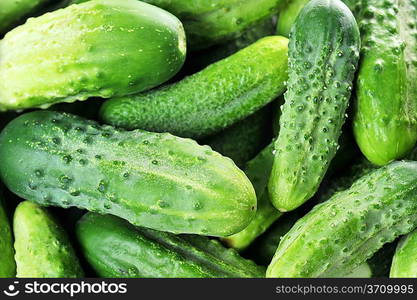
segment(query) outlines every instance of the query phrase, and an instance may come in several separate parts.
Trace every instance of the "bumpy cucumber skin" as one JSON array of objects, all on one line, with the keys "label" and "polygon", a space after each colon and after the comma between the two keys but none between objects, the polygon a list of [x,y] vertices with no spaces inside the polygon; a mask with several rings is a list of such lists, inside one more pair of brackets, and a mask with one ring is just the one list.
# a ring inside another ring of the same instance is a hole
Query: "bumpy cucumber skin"
[{"label": "bumpy cucumber skin", "polygon": [[253,159],[272,139],[272,115],[271,106],[268,105],[247,118],[238,122],[218,133],[201,141],[201,144],[206,144],[213,148],[216,151],[232,159],[238,167],[243,168],[249,160]]},{"label": "bumpy cucumber skin", "polygon": [[13,240],[12,233],[8,217],[5,211],[4,205],[4,201],[3,196],[0,189],[0,251],[1,255],[0,264],[0,278],[10,278],[15,277],[16,273],[16,266],[14,258]]},{"label": "bumpy cucumber skin", "polygon": [[417,225],[417,204],[415,197],[417,189],[415,183],[417,179],[417,162],[407,162],[395,162],[372,172],[355,182],[350,189],[336,194],[329,200],[316,206],[305,216],[299,220],[283,238],[267,271],[267,277],[332,277],[341,273],[348,273],[354,269],[369,258],[386,243],[393,241],[396,237],[411,232]]},{"label": "bumpy cucumber skin", "polygon": [[294,210],[314,195],[328,168],[330,162],[333,158],[338,148],[338,141],[345,118],[345,113],[348,106],[352,87],[352,82],[358,61],[360,44],[359,32],[355,19],[349,9],[340,0],[312,0],[302,10],[294,24],[289,46],[289,77],[287,90],[280,120],[280,132],[275,144],[276,154],[269,184],[269,191],[271,200],[275,207],[282,211],[289,211]]},{"label": "bumpy cucumber skin", "polygon": [[360,65],[356,87],[356,106],[353,127],[356,140],[364,155],[373,163],[379,165],[384,165],[393,160],[404,157],[412,148],[417,140],[417,32],[417,1],[405,1],[389,0],[385,1],[375,0],[361,0],[356,7],[356,13],[362,33],[363,45]]},{"label": "bumpy cucumber skin", "polygon": [[23,18],[27,17],[29,15],[43,6],[53,1],[51,0],[0,0],[0,37],[13,27],[21,22]]},{"label": "bumpy cucumber skin", "polygon": [[[162,8],[176,15],[183,22],[187,36],[187,40],[188,48],[193,51],[207,48],[211,46],[224,43],[238,38],[248,29],[255,26],[262,20],[277,13],[287,0],[183,0],[142,0],[145,2]],[[89,0],[74,0],[73,2],[78,3],[85,2]]]},{"label": "bumpy cucumber skin", "polygon": [[128,220],[133,224],[176,233],[194,233],[217,236],[227,236],[240,231],[247,226],[256,213],[256,195],[250,182],[243,172],[229,159],[213,151],[207,146],[201,146],[192,140],[175,137],[169,134],[160,134],[138,131],[129,132],[116,129],[110,126],[100,126],[95,122],[86,120],[73,115],[49,111],[36,111],[20,116],[9,123],[0,135],[0,176],[11,191],[23,198],[45,205],[59,206],[65,208],[74,206],[92,211],[114,214]]},{"label": "bumpy cucumber skin", "polygon": [[65,232],[49,213],[46,209],[28,201],[24,201],[17,206],[15,213],[13,223],[13,228],[15,236],[15,242],[17,273],[17,278],[78,278],[84,275],[77,257]]},{"label": "bumpy cucumber skin", "polygon": [[286,5],[280,10],[277,25],[277,34],[280,35],[284,36],[289,37],[290,32],[293,25],[299,13],[310,0],[294,0],[292,1],[288,1]]},{"label": "bumpy cucumber skin", "polygon": [[390,278],[417,278],[417,230],[415,230],[406,236],[402,237],[398,245],[393,258],[390,273]]},{"label": "bumpy cucumber skin", "polygon": [[172,77],[181,67],[185,58],[185,38],[182,25],[176,17],[161,9],[135,0],[96,0],[86,3],[70,6],[32,19],[8,33],[0,44],[0,110],[40,107],[44,108],[54,103],[81,100],[95,96],[106,98],[139,92],[157,86]]},{"label": "bumpy cucumber skin", "polygon": [[271,204],[266,187],[272,167],[273,161],[273,145],[271,144],[247,164],[245,172],[254,187],[258,199],[256,215],[249,225],[244,230],[229,237],[222,239],[225,244],[238,250],[238,251],[242,251],[248,247],[255,239],[269,228],[282,214]]},{"label": "bumpy cucumber skin", "polygon": [[186,78],[177,83],[148,92],[124,97],[110,99],[103,104],[100,113],[103,120],[113,125],[129,129],[136,128],[159,132],[167,132],[184,137],[201,138],[217,132],[252,114],[284,92],[287,78],[287,46],[288,40],[283,37],[273,36],[264,38],[250,46],[223,60],[211,65],[200,72]]},{"label": "bumpy cucumber skin", "polygon": [[252,262],[239,257],[237,253],[223,247],[216,241],[200,236],[177,236],[169,233],[136,227],[119,218],[109,215],[103,215],[88,213],[78,222],[76,230],[78,238],[86,258],[97,274],[102,277],[163,278],[189,278],[224,277],[263,277],[265,270]]}]

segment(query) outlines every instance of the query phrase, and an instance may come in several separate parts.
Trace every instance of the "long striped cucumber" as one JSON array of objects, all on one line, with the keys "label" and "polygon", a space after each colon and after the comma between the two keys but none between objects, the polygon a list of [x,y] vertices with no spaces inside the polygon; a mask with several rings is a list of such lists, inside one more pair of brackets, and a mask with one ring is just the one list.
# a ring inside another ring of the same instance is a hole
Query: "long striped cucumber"
[{"label": "long striped cucumber", "polygon": [[287,79],[287,46],[288,40],[283,37],[274,36],[264,38],[227,58],[209,66],[203,70],[176,83],[145,93],[111,99],[105,102],[101,109],[101,116],[104,121],[113,125],[129,129],[141,129],[159,132],[169,132],[178,136],[200,138],[213,134],[241,120],[255,112],[273,100],[285,91],[285,83]]},{"label": "long striped cucumber", "polygon": [[185,58],[185,34],[181,22],[173,15],[157,7],[135,0],[94,0],[83,4],[73,5],[31,19],[23,25],[16,28],[7,34],[0,42],[0,110],[14,110],[37,107],[44,108],[59,102],[72,102],[76,100],[85,100],[89,97],[104,97],[121,96],[143,91],[161,84],[173,76],[181,67]]},{"label": "long striped cucumber", "polygon": [[17,206],[15,213],[13,223],[13,228],[15,236],[15,242],[17,273],[16,277],[25,278],[59,278],[82,277],[84,275],[77,257],[67,235],[63,229],[46,209],[28,201],[24,201]]},{"label": "long striped cucumber", "polygon": [[217,236],[227,236],[240,231],[248,225],[256,211],[256,196],[252,185],[244,173],[229,159],[220,155],[207,146],[200,146],[194,141],[173,136],[169,134],[159,134],[136,130],[131,132],[116,129],[107,125],[101,126],[97,123],[70,114],[47,111],[35,111],[23,115],[15,119],[7,125],[0,135],[0,175],[3,181],[10,190],[22,198],[47,206],[57,206],[65,208],[73,206],[97,212],[113,214],[128,220],[133,224],[176,233],[193,233]]},{"label": "long striped cucumber", "polygon": [[1,189],[0,192],[0,258],[0,278],[10,278],[15,277],[16,273],[16,266],[14,258],[13,238],[10,224],[9,219],[6,213],[4,205],[4,201]]},{"label": "long striped cucumber", "polygon": [[403,237],[400,241],[395,252],[392,262],[390,273],[390,278],[417,278],[417,230],[414,231]]},{"label": "long striped cucumber", "polygon": [[394,162],[384,167],[378,169],[357,180],[349,189],[335,194],[327,201],[314,207],[309,213],[299,220],[283,238],[267,271],[267,277],[330,277],[342,273],[348,273],[368,259],[386,243],[390,242],[399,236],[411,232],[417,225],[417,203],[416,198],[417,162],[404,162]]},{"label": "long striped cucumber", "polygon": [[358,2],[355,13],[358,19],[362,35],[362,49],[361,60],[356,87],[356,105],[353,127],[356,140],[364,155],[374,164],[383,165],[405,156],[414,146],[417,140],[417,9],[417,2],[413,0],[408,1],[396,0],[367,0]]},{"label": "long striped cucumber", "polygon": [[[287,0],[174,0],[142,0],[145,2],[162,8],[177,16],[181,20],[184,25],[187,36],[187,43],[189,48],[193,51],[207,48],[211,46],[233,40],[244,34],[246,30],[256,26],[266,18],[272,16],[277,13]],[[74,4],[88,1],[90,0],[73,0]]]},{"label": "long striped cucumber", "polygon": [[274,164],[269,183],[269,191],[271,200],[275,207],[282,211],[290,211],[295,209],[312,197],[317,190],[338,148],[338,142],[352,90],[352,83],[359,56],[360,40],[358,28],[354,17],[348,8],[339,0],[312,0],[301,11],[293,28],[289,46],[289,79],[280,121],[280,132],[275,144],[275,155]]},{"label": "long striped cucumber", "polygon": [[256,215],[249,225],[245,229],[238,233],[222,239],[225,244],[238,250],[242,251],[250,245],[255,239],[269,228],[276,220],[282,216],[282,213],[276,210],[274,206],[271,204],[268,193],[266,188],[270,173],[272,168],[273,158],[272,150],[274,145],[270,144],[252,160],[247,165],[245,172],[254,187],[258,199]]},{"label": "long striped cucumber", "polygon": [[76,230],[79,242],[88,262],[100,277],[161,278],[185,278],[236,277],[264,277],[265,271],[263,267],[256,266],[253,262],[242,258],[233,250],[222,247],[219,242],[202,236],[178,235],[136,227],[121,219],[114,216],[88,213],[78,222]]},{"label": "long striped cucumber", "polygon": [[208,145],[221,154],[230,158],[241,168],[243,168],[249,160],[253,159],[261,150],[271,142],[272,138],[272,112],[273,106],[268,105],[252,115],[236,123],[222,131],[201,141],[200,143]]}]

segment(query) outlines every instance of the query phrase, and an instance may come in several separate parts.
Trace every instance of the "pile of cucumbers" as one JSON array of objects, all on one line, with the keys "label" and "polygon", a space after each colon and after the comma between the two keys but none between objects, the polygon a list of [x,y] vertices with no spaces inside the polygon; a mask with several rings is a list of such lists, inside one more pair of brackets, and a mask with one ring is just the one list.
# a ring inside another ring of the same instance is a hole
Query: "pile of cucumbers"
[{"label": "pile of cucumbers", "polygon": [[0,277],[72,278],[93,277],[173,278],[352,277],[417,277],[417,0],[65,0],[1,0],[0,11]]}]

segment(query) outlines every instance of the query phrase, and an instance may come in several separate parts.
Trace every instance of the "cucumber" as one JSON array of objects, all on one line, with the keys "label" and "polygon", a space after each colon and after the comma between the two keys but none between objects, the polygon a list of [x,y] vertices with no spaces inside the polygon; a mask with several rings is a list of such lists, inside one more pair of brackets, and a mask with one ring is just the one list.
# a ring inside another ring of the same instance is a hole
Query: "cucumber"
[{"label": "cucumber", "polygon": [[273,36],[264,38],[231,56],[212,65],[203,70],[176,83],[145,93],[140,93],[135,95],[110,99],[103,104],[100,114],[104,121],[113,125],[129,129],[136,128],[159,132],[167,132],[184,137],[202,138],[215,133],[241,120],[255,112],[284,92],[287,78],[287,46],[288,40],[283,37]]},{"label": "cucumber", "polygon": [[[189,0],[143,0],[143,1],[165,9],[178,17],[184,25],[187,36],[187,42],[188,46],[191,51],[200,50],[215,45],[224,43],[240,37],[246,30],[255,26],[264,19],[277,13],[287,0]],[[79,3],[89,1],[87,0],[73,0],[74,3]]]},{"label": "cucumber", "polygon": [[222,131],[201,141],[201,143],[211,146],[216,151],[232,159],[238,167],[243,168],[249,160],[253,159],[272,139],[272,107],[268,105],[245,119],[236,123]]},{"label": "cucumber", "polygon": [[144,278],[190,278],[225,277],[263,277],[265,273],[264,268],[257,266],[252,262],[239,257],[237,253],[223,247],[216,241],[200,236],[177,236],[169,233],[136,227],[119,218],[109,215],[101,215],[88,212],[79,222],[76,228],[77,236],[84,254],[88,262],[100,277],[113,278],[117,277]]},{"label": "cucumber", "polygon": [[0,110],[40,107],[45,108],[55,103],[82,100],[95,96],[106,98],[139,92],[157,86],[172,77],[181,67],[185,58],[185,34],[181,23],[175,16],[154,6],[135,0],[94,0],[87,3],[67,7],[32,19],[8,33],[4,39],[0,41]]},{"label": "cucumber", "polygon": [[403,158],[414,146],[417,140],[417,40],[416,36],[417,16],[417,1],[379,0],[359,1],[356,7],[356,14],[361,28],[363,44],[361,60],[356,86],[356,98],[353,128],[356,140],[361,150],[368,160],[377,165],[384,165],[393,160]]},{"label": "cucumber", "polygon": [[417,230],[415,230],[406,236],[402,237],[398,245],[393,258],[390,273],[390,278],[417,278]]},{"label": "cucumber", "polygon": [[62,227],[57,223],[47,210],[31,202],[25,201],[20,203],[16,209],[14,217],[13,226],[15,237],[15,244],[17,272],[17,277],[22,278],[78,278],[84,275],[78,260],[66,234]]},{"label": "cucumber", "polygon": [[378,169],[357,180],[349,189],[335,194],[327,201],[314,207],[311,211],[297,222],[281,241],[272,261],[267,270],[267,277],[330,277],[351,272],[362,263],[368,259],[386,243],[393,241],[396,237],[411,232],[417,225],[417,204],[415,197],[417,190],[415,183],[417,179],[417,162],[404,162],[394,162],[384,167]]},{"label": "cucumber", "polygon": [[53,2],[53,0],[0,0],[0,37],[15,26],[23,22],[25,18],[29,16],[47,4]]},{"label": "cucumber", "polygon": [[277,29],[277,34],[280,35],[284,36],[289,37],[292,26],[296,20],[297,17],[300,12],[304,7],[310,0],[291,0],[293,1],[288,1],[286,5],[281,9],[278,16]]},{"label": "cucumber", "polygon": [[274,206],[281,211],[290,211],[295,209],[312,197],[317,190],[338,148],[338,142],[350,98],[353,78],[358,60],[360,44],[359,32],[355,19],[349,9],[340,0],[312,0],[304,8],[299,15],[293,28],[289,46],[289,78],[287,90],[280,120],[280,132],[275,144],[275,157],[269,184],[269,191],[271,200]]},{"label": "cucumber", "polygon": [[3,195],[0,189],[0,251],[1,255],[0,264],[0,278],[10,278],[15,277],[16,273],[16,266],[14,258],[13,240],[12,233],[10,226],[9,220],[5,210],[4,203]]},{"label": "cucumber", "polygon": [[123,131],[69,114],[49,111],[35,111],[23,115],[10,122],[0,135],[0,175],[3,181],[10,190],[21,197],[45,206],[76,207],[93,211],[117,215],[134,224],[176,233],[194,233],[217,236],[227,236],[240,231],[248,225],[256,211],[256,195],[250,182],[242,171],[230,160],[213,151],[207,146],[200,146],[194,141],[175,137],[169,134],[159,134],[142,131]]},{"label": "cucumber", "polygon": [[282,214],[274,208],[270,201],[266,188],[272,166],[273,158],[272,151],[273,149],[272,144],[267,147],[248,163],[245,172],[255,189],[258,201],[256,215],[249,225],[243,230],[231,236],[221,239],[225,244],[238,250],[238,251],[242,251],[246,248],[260,235],[268,229],[270,225],[274,223]]}]

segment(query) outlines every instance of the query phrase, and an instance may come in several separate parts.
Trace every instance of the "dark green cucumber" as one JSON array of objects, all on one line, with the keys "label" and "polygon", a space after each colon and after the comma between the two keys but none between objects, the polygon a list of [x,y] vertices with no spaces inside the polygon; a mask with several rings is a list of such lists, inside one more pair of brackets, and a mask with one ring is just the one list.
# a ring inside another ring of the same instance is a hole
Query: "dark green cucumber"
[{"label": "dark green cucumber", "polygon": [[[187,42],[189,49],[194,50],[204,49],[217,44],[221,44],[239,38],[247,30],[257,25],[260,21],[277,13],[287,0],[174,0],[142,0],[146,2],[162,8],[174,14],[181,20],[184,25],[187,36]],[[73,0],[74,3],[79,3],[89,1],[87,0]]]},{"label": "dark green cucumber", "polygon": [[249,160],[253,159],[259,152],[271,142],[272,138],[272,107],[268,105],[245,119],[236,123],[222,131],[201,141],[202,144],[206,144],[212,147],[216,151],[230,158],[241,168],[243,168]]},{"label": "dark green cucumber", "polygon": [[17,277],[24,278],[60,278],[83,277],[83,272],[73,249],[67,235],[63,229],[49,213],[46,209],[41,207],[34,203],[24,201],[18,205],[15,212],[13,224],[13,228],[15,236],[15,249],[16,253]]},{"label": "dark green cucumber", "polygon": [[357,143],[366,157],[375,164],[380,165],[386,164],[393,160],[402,158],[415,146],[417,138],[417,2],[413,0],[389,0],[385,1],[375,0],[361,0],[356,6],[356,13],[361,29],[363,43],[361,60],[356,87],[356,106],[353,127]]},{"label": "dark green cucumber", "polygon": [[205,237],[198,236],[176,235],[169,233],[156,231],[134,226],[123,220],[114,216],[88,213],[77,224],[77,235],[84,254],[88,262],[100,277],[165,278],[183,278],[187,277],[196,278],[219,277],[264,277],[265,272],[264,268],[257,266],[251,261],[243,259],[233,250],[222,247],[219,242]]},{"label": "dark green cucumber", "polygon": [[415,183],[417,179],[417,162],[406,161],[389,164],[370,173],[356,181],[349,189],[335,194],[327,201],[314,207],[308,214],[301,218],[283,238],[267,271],[267,277],[331,277],[342,273],[347,274],[368,259],[386,243],[390,242],[399,236],[411,232],[417,225],[417,203],[416,199],[417,187]]},{"label": "dark green cucumber", "polygon": [[37,107],[45,108],[58,102],[72,102],[76,100],[85,100],[89,97],[103,97],[122,96],[146,90],[161,84],[177,73],[185,60],[185,35],[181,22],[173,15],[157,7],[135,0],[94,0],[83,4],[73,5],[31,19],[23,25],[16,28],[7,34],[0,42],[0,110],[14,110]]},{"label": "dark green cucumber", "polygon": [[417,229],[402,238],[399,243],[395,252],[392,262],[390,273],[390,278],[417,278]]},{"label": "dark green cucumber", "polygon": [[275,207],[282,211],[289,211],[294,210],[314,195],[328,168],[329,164],[337,151],[339,138],[350,98],[353,78],[358,60],[360,44],[359,31],[354,17],[348,8],[340,0],[312,0],[303,9],[299,15],[293,27],[289,45],[289,79],[280,121],[280,132],[275,144],[275,155],[274,164],[269,183],[269,191],[271,200]]},{"label": "dark green cucumber", "polygon": [[0,188],[0,254],[1,257],[0,262],[0,278],[10,278],[15,277],[16,273],[16,266],[14,258],[13,240],[12,233],[8,217],[5,210],[4,206],[4,202],[3,195]]},{"label": "dark green cucumber", "polygon": [[299,13],[310,0],[291,0],[293,1],[288,1],[286,5],[279,11],[277,26],[277,34],[284,36],[289,37],[291,29]]},{"label": "dark green cucumber", "polygon": [[34,13],[41,8],[49,3],[50,3],[54,0],[0,0],[0,37],[15,26],[24,21],[24,19]]},{"label": "dark green cucumber", "polygon": [[272,153],[273,147],[272,143],[247,164],[245,172],[255,189],[258,201],[256,215],[249,225],[242,231],[228,237],[222,239],[225,244],[238,250],[241,251],[248,247],[256,238],[268,229],[271,224],[281,217],[282,213],[276,210],[274,206],[271,204],[268,193],[266,189],[267,184],[272,167],[273,159],[273,155]]},{"label": "dark green cucumber", "polygon": [[101,126],[97,123],[72,115],[49,111],[36,111],[20,116],[9,123],[0,135],[0,174],[3,181],[11,191],[23,198],[45,205],[64,207],[74,206],[92,211],[117,215],[135,224],[160,230],[178,233],[194,233],[217,236],[227,236],[240,231],[247,226],[255,214],[256,208],[256,195],[250,182],[243,172],[230,160],[213,151],[209,146],[201,146],[192,140],[180,138],[167,134],[152,133],[138,130],[130,132],[119,130],[107,125]]},{"label": "dark green cucumber", "polygon": [[148,92],[119,98],[114,98],[105,102],[101,109],[101,116],[104,121],[113,125],[129,129],[136,128],[159,132],[169,132],[178,136],[199,138],[213,134],[243,119],[275,99],[279,95],[284,92],[287,78],[287,39],[282,37],[274,36],[264,38],[250,46],[223,60],[211,65],[200,72],[186,78],[177,83]]}]

